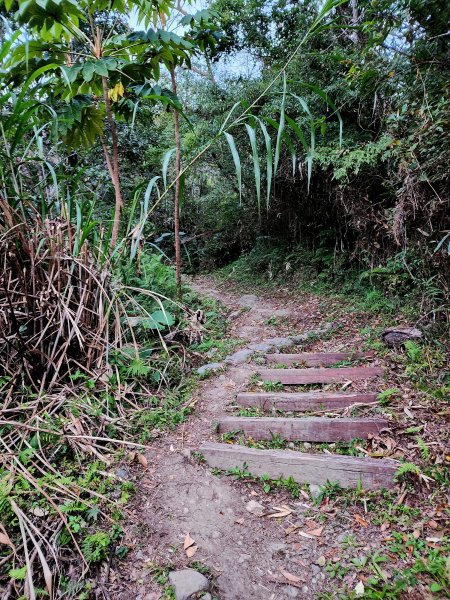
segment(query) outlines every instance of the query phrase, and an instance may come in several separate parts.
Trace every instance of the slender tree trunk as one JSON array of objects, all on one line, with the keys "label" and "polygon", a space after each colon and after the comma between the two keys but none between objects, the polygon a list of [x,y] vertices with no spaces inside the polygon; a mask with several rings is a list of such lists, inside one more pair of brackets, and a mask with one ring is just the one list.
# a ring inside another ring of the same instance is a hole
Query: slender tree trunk
[{"label": "slender tree trunk", "polygon": [[[173,114],[175,134],[176,150],[176,177],[175,186],[174,209],[174,224],[175,246],[176,283],[177,291],[177,296],[181,301],[182,295],[181,270],[181,254],[180,231],[180,212],[179,208],[180,196],[180,184],[181,162],[181,142],[179,122],[179,114],[177,109],[174,109]],[[174,65],[172,65],[170,71],[171,73],[172,89],[175,96],[177,93],[177,88]]]},{"label": "slender tree trunk", "polygon": [[[358,4],[358,0],[351,0],[350,3],[351,8],[352,12],[352,25],[356,27],[358,24],[359,17]],[[359,43],[359,35],[357,30],[353,30],[351,34],[351,38],[354,43],[357,44]]]},{"label": "slender tree trunk", "polygon": [[117,131],[110,100],[108,93],[108,83],[106,77],[102,78],[104,100],[105,102],[106,113],[111,135],[112,147],[112,160],[105,143],[102,144],[109,173],[114,187],[115,195],[115,206],[110,244],[110,251],[116,246],[118,237],[120,222],[121,211],[123,207],[123,200],[121,192],[119,164],[119,155]]}]

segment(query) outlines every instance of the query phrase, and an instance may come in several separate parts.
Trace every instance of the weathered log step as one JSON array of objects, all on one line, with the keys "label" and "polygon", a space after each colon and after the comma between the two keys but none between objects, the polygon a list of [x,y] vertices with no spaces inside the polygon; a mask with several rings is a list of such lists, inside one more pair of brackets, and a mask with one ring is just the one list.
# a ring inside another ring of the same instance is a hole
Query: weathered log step
[{"label": "weathered log step", "polygon": [[266,354],[266,362],[270,364],[283,364],[290,365],[298,363],[299,364],[304,364],[311,367],[318,366],[329,366],[345,360],[354,360],[368,358],[373,358],[373,353],[369,352],[335,352],[331,353],[319,353],[277,354]]},{"label": "weathered log step", "polygon": [[286,385],[295,385],[316,384],[340,382],[348,380],[360,380],[369,379],[380,376],[384,373],[383,368],[377,367],[344,367],[340,368],[319,368],[297,369],[266,369],[259,371],[259,376],[262,381],[266,381],[279,382]]},{"label": "weathered log step", "polygon": [[292,411],[296,412],[326,409],[343,409],[356,404],[371,404],[377,402],[378,393],[336,393],[316,392],[290,393],[276,392],[270,393],[259,392],[255,393],[242,393],[238,394],[236,400],[239,405],[245,407],[256,407],[266,411],[273,409],[277,409],[283,411]]},{"label": "weathered log step", "polygon": [[210,466],[224,470],[237,467],[241,468],[245,464],[248,471],[255,476],[267,475],[272,479],[292,477],[299,484],[308,483],[319,485],[325,485],[327,481],[339,483],[341,487],[347,487],[356,488],[360,482],[364,489],[390,488],[394,486],[394,475],[400,463],[391,459],[384,459],[362,458],[328,454],[309,454],[286,450],[262,450],[245,447],[245,446],[206,442],[200,447],[200,451]]},{"label": "weathered log step", "polygon": [[279,435],[283,440],[292,441],[323,442],[329,442],[350,441],[356,438],[366,439],[371,435],[376,435],[383,429],[389,426],[389,421],[379,418],[334,418],[312,417],[299,418],[249,417],[224,417],[218,421],[218,432],[223,433],[237,431],[241,431],[256,440],[271,440],[275,435]]}]

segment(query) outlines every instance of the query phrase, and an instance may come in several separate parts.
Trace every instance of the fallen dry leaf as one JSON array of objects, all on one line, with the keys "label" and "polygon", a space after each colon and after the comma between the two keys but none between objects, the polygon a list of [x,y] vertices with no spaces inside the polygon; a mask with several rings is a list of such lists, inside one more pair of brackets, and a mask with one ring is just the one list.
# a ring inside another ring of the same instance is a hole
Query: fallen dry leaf
[{"label": "fallen dry leaf", "polygon": [[299,531],[299,535],[302,537],[304,537],[308,539],[314,539],[314,536],[311,535],[305,532],[301,531]]},{"label": "fallen dry leaf", "polygon": [[0,544],[7,545],[11,547],[11,548],[15,548],[14,547],[9,537],[6,533],[0,533]]},{"label": "fallen dry leaf", "polygon": [[359,515],[355,513],[354,518],[358,524],[365,528],[368,528],[368,522]]},{"label": "fallen dry leaf", "polygon": [[188,558],[190,558],[194,556],[198,549],[198,546],[194,545],[195,546],[190,546],[190,547],[186,549],[186,554]]},{"label": "fallen dry leaf", "polygon": [[297,576],[292,574],[285,570],[281,567],[279,567],[279,569],[283,576],[289,581],[294,583],[298,583],[301,581],[302,581],[300,577]]},{"label": "fallen dry leaf", "polygon": [[244,518],[239,518],[241,519],[237,519],[236,518],[235,523],[242,525],[243,525],[245,521],[244,522]]},{"label": "fallen dry leaf", "polygon": [[286,535],[288,535],[298,530],[299,529],[299,525],[292,525],[284,530]]},{"label": "fallen dry leaf", "polygon": [[427,524],[429,524],[427,525],[433,529],[436,529],[438,527],[438,523],[434,520],[430,520]]},{"label": "fallen dry leaf", "polygon": [[321,536],[324,528],[324,526],[318,528],[317,529],[309,530],[308,533],[313,536],[317,537]]},{"label": "fallen dry leaf", "polygon": [[143,454],[138,453],[137,455],[138,461],[144,468],[147,468],[148,466],[148,462],[146,458]]},{"label": "fallen dry leaf", "polygon": [[184,551],[195,544],[195,540],[191,537],[189,532],[188,532],[185,537],[183,545]]},{"label": "fallen dry leaf", "polygon": [[420,537],[420,531],[418,530],[414,530],[412,535],[413,535],[414,538],[417,539]]},{"label": "fallen dry leaf", "polygon": [[384,532],[385,531],[389,528],[389,523],[387,522],[385,522],[381,525],[380,530],[380,531]]}]

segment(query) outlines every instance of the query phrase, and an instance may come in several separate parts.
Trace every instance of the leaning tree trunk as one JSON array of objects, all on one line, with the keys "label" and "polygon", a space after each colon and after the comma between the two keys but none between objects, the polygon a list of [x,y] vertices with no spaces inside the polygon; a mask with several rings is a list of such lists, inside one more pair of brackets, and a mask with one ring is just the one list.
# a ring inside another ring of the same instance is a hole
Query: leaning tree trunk
[{"label": "leaning tree trunk", "polygon": [[[179,122],[179,114],[177,109],[174,109],[173,114],[175,134],[176,150],[176,175],[175,186],[174,209],[174,225],[175,247],[176,282],[177,292],[177,297],[181,300],[182,295],[181,272],[181,254],[180,231],[180,185],[181,163],[181,142]],[[172,90],[175,96],[177,93],[177,88],[174,64],[171,67],[171,72]]]}]

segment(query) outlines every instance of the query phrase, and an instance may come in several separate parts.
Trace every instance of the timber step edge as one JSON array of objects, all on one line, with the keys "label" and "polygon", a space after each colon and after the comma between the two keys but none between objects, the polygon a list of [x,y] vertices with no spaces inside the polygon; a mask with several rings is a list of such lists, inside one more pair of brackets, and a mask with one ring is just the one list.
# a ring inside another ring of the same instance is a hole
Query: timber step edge
[{"label": "timber step edge", "polygon": [[337,482],[342,487],[356,488],[360,483],[364,489],[392,488],[395,484],[394,477],[400,463],[392,459],[361,458],[329,454],[309,454],[288,450],[263,450],[222,443],[204,442],[199,450],[210,467],[225,470],[246,465],[246,469],[254,476],[268,475],[272,479],[292,477],[298,484],[309,483],[319,485],[324,485],[328,482]]},{"label": "timber step edge", "polygon": [[271,440],[274,435],[279,435],[283,440],[292,441],[321,442],[329,442],[350,441],[354,439],[366,439],[370,436],[377,435],[384,429],[389,428],[389,421],[379,418],[336,418],[314,417],[294,418],[272,417],[223,417],[216,421],[219,434],[241,431],[256,440]]},{"label": "timber step edge", "polygon": [[273,409],[277,409],[283,411],[303,411],[327,409],[341,409],[360,404],[377,404],[378,392],[365,393],[353,392],[348,393],[304,392],[297,393],[289,392],[269,392],[271,393],[257,392],[255,393],[247,392],[237,394],[236,401],[238,405],[245,407],[256,407],[266,411]]},{"label": "timber step edge", "polygon": [[384,369],[380,367],[343,367],[341,368],[317,368],[295,369],[263,369],[258,371],[259,377],[262,381],[280,382],[281,384],[288,385],[324,384],[352,380],[352,381],[376,378],[384,374]]},{"label": "timber step edge", "polygon": [[289,353],[266,354],[266,363],[291,365],[296,363],[300,364],[304,364],[311,367],[318,366],[330,366],[338,362],[347,360],[348,361],[354,360],[374,358],[373,352],[342,352],[320,353],[309,353],[287,354]]}]

